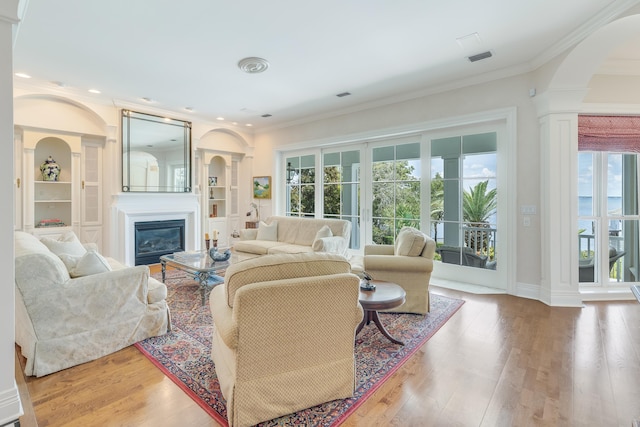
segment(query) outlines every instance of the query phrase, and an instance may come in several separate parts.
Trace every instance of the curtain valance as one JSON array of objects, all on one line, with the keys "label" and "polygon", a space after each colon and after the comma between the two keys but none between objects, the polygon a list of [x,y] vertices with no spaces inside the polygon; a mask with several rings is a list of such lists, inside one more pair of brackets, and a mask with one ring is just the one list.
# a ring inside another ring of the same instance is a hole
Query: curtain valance
[{"label": "curtain valance", "polygon": [[640,153],[640,116],[604,116],[578,115],[578,147],[579,151],[599,151],[622,152],[635,152]]}]

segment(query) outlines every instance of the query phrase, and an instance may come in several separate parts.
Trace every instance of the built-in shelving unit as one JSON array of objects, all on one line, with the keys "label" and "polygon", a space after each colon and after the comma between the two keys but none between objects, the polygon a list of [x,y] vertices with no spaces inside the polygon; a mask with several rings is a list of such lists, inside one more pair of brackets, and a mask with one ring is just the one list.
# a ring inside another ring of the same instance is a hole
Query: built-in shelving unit
[{"label": "built-in shelving unit", "polygon": [[[71,149],[65,141],[56,137],[47,137],[39,141],[35,148],[33,162],[34,185],[33,202],[33,224],[36,229],[54,229],[62,226],[67,227],[72,226],[73,198],[71,177],[72,160]],[[50,155],[60,167],[59,181],[45,181],[40,169],[41,165]]]},{"label": "built-in shelving unit", "polygon": [[[17,228],[40,235],[56,236],[72,229],[83,242],[95,243],[100,250],[102,242],[102,155],[104,144],[104,137],[45,129],[29,129],[17,128],[15,139],[18,147],[15,165],[18,180],[16,202],[20,202],[20,208],[15,211],[21,215],[17,220]],[[57,180],[46,180],[39,168],[50,156],[60,168]]]},{"label": "built-in shelving unit", "polygon": [[214,234],[214,230],[217,231],[219,246],[228,246],[227,231],[227,201],[228,197],[227,186],[227,162],[225,158],[221,156],[213,156],[207,168],[208,175],[207,180],[207,207],[208,219],[205,232],[209,233],[212,239]]},{"label": "built-in shelving unit", "polygon": [[209,186],[209,196],[208,200],[209,212],[209,218],[222,217],[226,217],[226,191],[225,187],[217,186]]},{"label": "built-in shelving unit", "polygon": [[237,228],[238,212],[238,185],[239,163],[233,156],[226,154],[209,152],[205,152],[203,168],[203,186],[202,197],[203,215],[205,219],[203,227],[206,234],[213,236],[215,230],[218,236],[218,246],[223,247],[231,245],[231,233]]}]

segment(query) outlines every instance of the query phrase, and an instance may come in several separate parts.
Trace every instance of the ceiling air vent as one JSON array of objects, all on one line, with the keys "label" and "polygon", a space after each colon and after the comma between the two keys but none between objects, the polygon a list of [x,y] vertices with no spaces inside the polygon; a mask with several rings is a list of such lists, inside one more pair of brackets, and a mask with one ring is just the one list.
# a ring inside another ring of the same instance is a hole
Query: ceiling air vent
[{"label": "ceiling air vent", "polygon": [[482,60],[488,58],[492,57],[492,53],[490,51],[486,51],[475,55],[469,56],[468,59],[470,62],[474,62]]},{"label": "ceiling air vent", "polygon": [[336,95],[338,97],[343,97],[351,95],[351,93],[349,92],[343,92]]},{"label": "ceiling air vent", "polygon": [[267,113],[268,114],[264,114],[260,116],[264,118],[272,117],[272,115]]}]

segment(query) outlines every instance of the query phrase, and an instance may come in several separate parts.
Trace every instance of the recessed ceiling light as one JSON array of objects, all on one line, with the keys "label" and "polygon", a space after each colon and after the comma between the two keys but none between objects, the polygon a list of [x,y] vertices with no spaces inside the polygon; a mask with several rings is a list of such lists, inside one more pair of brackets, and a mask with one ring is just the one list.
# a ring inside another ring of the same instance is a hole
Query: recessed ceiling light
[{"label": "recessed ceiling light", "polygon": [[243,59],[238,62],[238,67],[243,71],[250,74],[254,74],[261,73],[265,71],[269,68],[269,62],[264,59],[256,57],[248,57]]},{"label": "recessed ceiling light", "polygon": [[31,78],[31,76],[25,73],[17,72],[19,73],[15,73],[15,76],[22,78],[29,79]]},{"label": "recessed ceiling light", "polygon": [[96,89],[89,89],[88,92],[95,94],[99,94],[102,92]]},{"label": "recessed ceiling light", "polygon": [[222,117],[218,117],[215,119],[222,121],[225,119]]},{"label": "recessed ceiling light", "polygon": [[237,125],[239,123],[237,122],[232,122],[233,125]]},{"label": "recessed ceiling light", "polygon": [[250,123],[247,123],[246,126],[249,127],[254,126]]}]

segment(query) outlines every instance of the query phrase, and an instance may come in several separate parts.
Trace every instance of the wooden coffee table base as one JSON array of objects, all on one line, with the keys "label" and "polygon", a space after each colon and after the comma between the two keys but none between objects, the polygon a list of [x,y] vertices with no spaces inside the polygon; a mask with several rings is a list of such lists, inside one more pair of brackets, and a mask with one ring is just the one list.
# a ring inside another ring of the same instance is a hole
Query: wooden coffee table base
[{"label": "wooden coffee table base", "polygon": [[392,337],[382,324],[379,318],[378,310],[383,310],[392,309],[398,307],[404,303],[406,294],[403,288],[394,283],[374,280],[370,282],[376,285],[376,289],[371,291],[367,290],[360,290],[359,301],[363,308],[364,312],[363,318],[356,330],[356,335],[361,331],[364,326],[372,322],[376,325],[379,331],[388,339],[395,344],[404,345],[404,343]]},{"label": "wooden coffee table base", "polygon": [[360,332],[363,327],[373,321],[381,333],[392,342],[400,345],[404,345],[404,343],[392,337],[380,321],[377,310],[365,310],[362,322],[358,326],[356,331],[356,335]]}]

